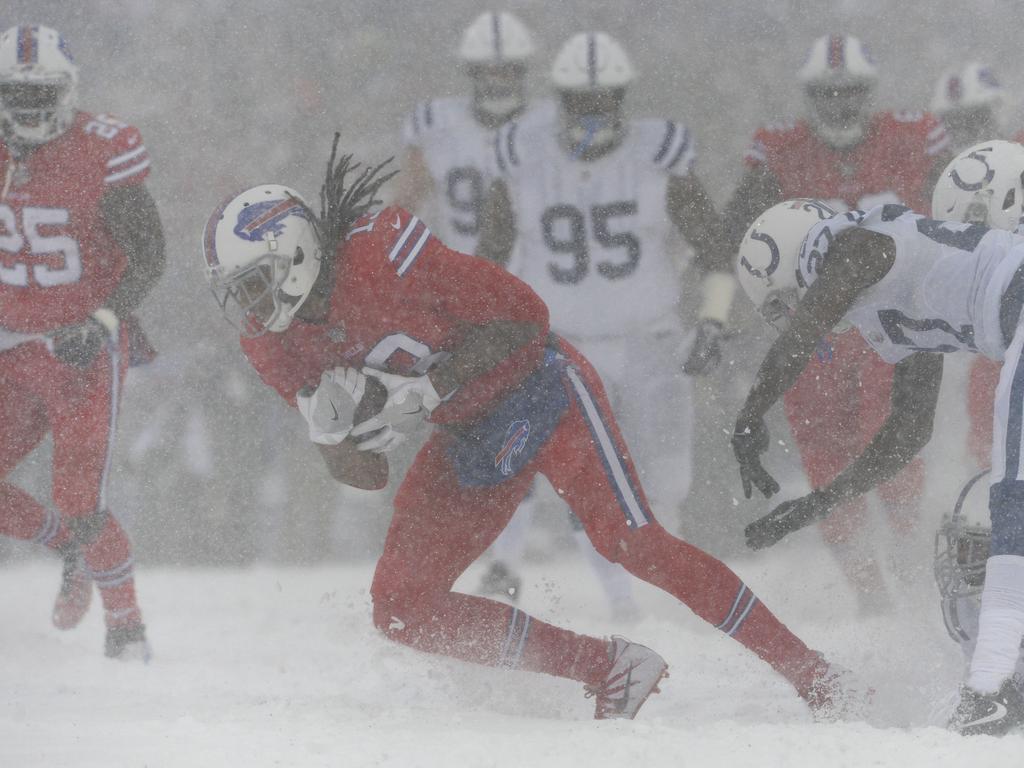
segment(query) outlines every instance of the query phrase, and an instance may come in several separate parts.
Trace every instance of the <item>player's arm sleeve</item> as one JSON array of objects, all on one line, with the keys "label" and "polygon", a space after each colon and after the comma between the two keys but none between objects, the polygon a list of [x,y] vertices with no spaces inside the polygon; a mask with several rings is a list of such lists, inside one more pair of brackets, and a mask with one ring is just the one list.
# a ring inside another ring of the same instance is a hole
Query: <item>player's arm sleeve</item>
[{"label": "player's arm sleeve", "polygon": [[432,304],[432,308],[462,330],[458,343],[448,350],[450,357],[431,371],[430,377],[439,394],[444,396],[456,389],[475,389],[484,394],[492,387],[500,388],[507,377],[525,369],[532,370],[540,360],[549,330],[547,307],[537,294],[524,283],[498,266],[482,259],[455,252],[437,242],[407,275],[409,294]]},{"label": "player's arm sleeve", "polygon": [[754,219],[768,208],[782,200],[782,192],[778,179],[764,163],[747,168],[731,198],[725,207],[723,216],[725,240],[729,254],[735,254],[744,235]]},{"label": "player's arm sleeve", "polygon": [[860,229],[852,229],[840,234],[832,245],[815,281],[810,286],[800,302],[789,327],[771,346],[759,369],[738,420],[751,423],[762,418],[772,406],[794,383],[803,370],[822,337],[837,325],[862,292],[882,279],[892,266],[894,255],[894,243],[886,236]]},{"label": "player's arm sleeve", "polygon": [[138,307],[162,275],[165,265],[165,244],[163,230],[155,202],[143,183],[135,183],[130,185],[109,186],[101,200],[101,211],[104,221],[114,240],[127,256],[127,266],[118,285],[105,303],[121,319]]},{"label": "player's arm sleeve", "polygon": [[860,456],[856,459],[820,492],[828,498],[837,501],[859,495],[892,478],[913,459],[930,440],[943,371],[943,355],[918,351],[896,364],[893,378],[890,415]]},{"label": "player's arm sleeve", "polygon": [[478,255],[496,264],[504,266],[508,263],[516,236],[516,224],[515,215],[506,182],[497,178],[491,185],[483,205],[481,216],[481,228],[476,251]]},{"label": "player's arm sleeve", "polygon": [[697,316],[701,319],[714,320],[724,325],[728,319],[736,284],[733,274],[730,252],[724,238],[722,221],[703,185],[693,172],[683,176],[672,175],[669,179],[666,204],[670,218],[694,249],[696,265],[702,276],[702,303]]}]

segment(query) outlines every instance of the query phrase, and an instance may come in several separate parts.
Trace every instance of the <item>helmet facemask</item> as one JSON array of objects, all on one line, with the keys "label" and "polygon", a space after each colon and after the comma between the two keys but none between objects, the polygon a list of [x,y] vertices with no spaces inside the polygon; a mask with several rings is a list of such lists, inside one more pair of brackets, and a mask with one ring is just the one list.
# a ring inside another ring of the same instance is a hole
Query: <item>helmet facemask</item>
[{"label": "helmet facemask", "polygon": [[810,116],[810,121],[816,133],[829,145],[841,149],[849,148],[860,142],[864,135],[869,116],[869,110],[873,89],[871,83],[865,82],[831,83],[827,82],[809,83],[805,90]]},{"label": "helmet facemask", "polygon": [[55,30],[41,26],[20,26],[6,30],[0,37],[0,135],[7,144],[19,149],[39,146],[61,135],[70,127],[74,119],[77,96],[78,71],[63,40]]},{"label": "helmet facemask", "polygon": [[571,91],[561,91],[562,136],[565,144],[575,157],[584,160],[592,160],[602,156],[621,143],[625,130],[623,111],[625,87]]},{"label": "helmet facemask", "polygon": [[524,110],[527,102],[526,89],[526,65],[522,62],[505,62],[501,63],[472,63],[467,65],[467,71],[473,83],[473,97],[474,115],[478,121],[487,128],[494,129],[517,116]]},{"label": "helmet facemask", "polygon": [[282,255],[269,253],[264,258],[226,278],[211,277],[211,290],[226,319],[246,338],[255,338],[268,331],[277,332],[286,329],[295,313],[306,297],[291,296],[281,291],[293,259]]},{"label": "helmet facemask", "polygon": [[983,591],[991,542],[991,527],[988,517],[985,488],[979,481],[988,475],[988,469],[972,478],[961,491],[951,516],[946,516],[935,537],[934,572],[941,599],[943,615],[948,633],[959,642],[971,639],[959,619],[959,602],[966,598],[978,599]]}]

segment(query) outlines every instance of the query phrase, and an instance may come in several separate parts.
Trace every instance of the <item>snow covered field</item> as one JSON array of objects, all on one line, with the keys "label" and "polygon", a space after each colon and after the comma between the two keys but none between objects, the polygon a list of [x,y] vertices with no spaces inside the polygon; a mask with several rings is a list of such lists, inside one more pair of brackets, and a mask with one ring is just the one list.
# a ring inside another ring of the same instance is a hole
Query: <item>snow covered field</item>
[{"label": "snow covered field", "polygon": [[[539,616],[599,634],[621,633],[657,649],[669,660],[671,676],[633,722],[593,722],[591,704],[577,684],[538,675],[506,673],[430,657],[385,642],[370,626],[370,562],[338,567],[229,569],[141,569],[137,580],[156,658],[147,666],[108,661],[102,657],[102,625],[95,608],[81,627],[65,635],[50,627],[48,615],[59,572],[55,561],[17,563],[0,571],[4,587],[0,605],[0,678],[6,694],[0,707],[0,767],[235,766],[400,766],[404,768],[560,767],[838,766],[1019,766],[1024,764],[1024,737],[963,739],[935,726],[945,718],[944,702],[959,680],[959,654],[941,627],[932,587],[926,580],[901,596],[900,609],[890,617],[857,620],[850,595],[810,534],[801,534],[794,543],[764,556],[739,560],[731,565],[811,644],[858,671],[877,689],[873,724],[814,724],[797,696],[764,664],[653,589],[640,584],[636,593],[646,617],[628,626],[614,626],[580,555],[567,551],[558,563],[529,563],[523,606]],[[458,586],[472,588],[477,574],[471,571]],[[821,585],[811,588],[805,576],[820,573]],[[799,562],[799,587],[787,567]]]}]

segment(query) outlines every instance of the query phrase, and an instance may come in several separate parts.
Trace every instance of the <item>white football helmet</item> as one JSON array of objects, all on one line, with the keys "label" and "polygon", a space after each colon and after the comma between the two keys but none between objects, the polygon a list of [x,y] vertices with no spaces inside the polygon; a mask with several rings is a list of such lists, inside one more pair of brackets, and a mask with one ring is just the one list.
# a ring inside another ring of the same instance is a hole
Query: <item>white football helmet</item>
[{"label": "white football helmet", "polygon": [[575,156],[588,159],[600,156],[618,144],[624,135],[625,128],[622,110],[626,89],[634,78],[634,69],[625,51],[615,39],[603,32],[584,32],[574,36],[566,42],[555,57],[551,73],[552,82],[560,97],[564,139]]},{"label": "white football helmet", "polygon": [[986,470],[968,481],[960,492],[951,515],[945,517],[936,535],[935,544],[934,572],[941,598],[942,611],[947,629],[952,637],[959,642],[971,639],[963,626],[959,616],[960,598],[979,598],[984,585],[991,540],[991,526],[988,499],[989,484],[983,481],[990,472]]},{"label": "white football helmet", "polygon": [[77,101],[78,71],[65,42],[58,32],[48,27],[36,25],[15,26],[0,34],[0,136],[8,143],[30,147],[41,145],[55,138],[68,129],[74,118]]},{"label": "white football helmet", "polygon": [[215,210],[204,229],[203,244],[207,277],[218,303],[228,320],[246,337],[257,337],[267,331],[280,332],[286,329],[311,292],[320,270],[323,254],[317,232],[300,197],[294,190],[281,185],[267,184],[251,188],[229,199]]},{"label": "white football helmet", "polygon": [[781,333],[785,328],[806,288],[801,287],[796,276],[800,250],[809,230],[820,221],[834,216],[837,212],[819,200],[797,198],[776,204],[757,217],[744,236],[738,250],[736,272],[740,285],[763,317]]},{"label": "white football helmet", "polygon": [[474,110],[478,119],[490,127],[496,127],[520,113],[526,106],[526,74],[528,62],[534,52],[534,46],[530,32],[518,18],[508,12],[485,12],[476,18],[463,33],[458,53],[473,81]]},{"label": "white football helmet", "polygon": [[938,80],[932,102],[931,108],[943,121],[956,147],[964,147],[1001,134],[1001,110],[1006,97],[1004,89],[989,66],[976,62],[971,62],[959,69],[947,71]]},{"label": "white football helmet", "polygon": [[804,64],[798,72],[798,79],[804,88],[810,124],[816,133],[829,145],[839,149],[850,148],[862,140],[870,117],[870,109],[878,75],[876,67],[867,49],[859,39],[850,35],[827,35],[815,40]]},{"label": "white football helmet", "polygon": [[936,219],[975,223],[1015,232],[1024,220],[1024,146],[1015,142],[992,140],[969,147],[952,160],[942,173],[933,191],[931,215]]}]

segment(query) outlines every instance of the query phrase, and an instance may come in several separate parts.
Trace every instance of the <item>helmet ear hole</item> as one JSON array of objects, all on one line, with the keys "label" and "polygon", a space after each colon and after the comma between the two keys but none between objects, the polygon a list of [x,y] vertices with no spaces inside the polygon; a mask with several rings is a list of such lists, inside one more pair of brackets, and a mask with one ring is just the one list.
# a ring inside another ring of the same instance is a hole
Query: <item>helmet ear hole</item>
[{"label": "helmet ear hole", "polygon": [[1005,196],[1003,201],[1002,208],[1005,211],[1010,209],[1014,205],[1015,199],[1015,190],[1011,188],[1007,192]]},{"label": "helmet ear hole", "polygon": [[304,252],[301,246],[297,246],[296,248],[294,257],[292,263],[293,266],[297,266],[302,264],[305,258]]}]

